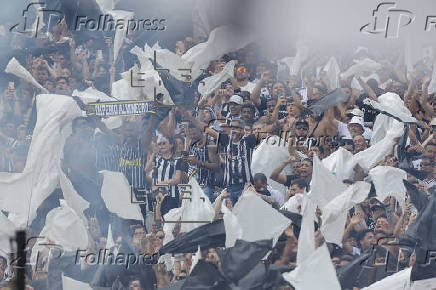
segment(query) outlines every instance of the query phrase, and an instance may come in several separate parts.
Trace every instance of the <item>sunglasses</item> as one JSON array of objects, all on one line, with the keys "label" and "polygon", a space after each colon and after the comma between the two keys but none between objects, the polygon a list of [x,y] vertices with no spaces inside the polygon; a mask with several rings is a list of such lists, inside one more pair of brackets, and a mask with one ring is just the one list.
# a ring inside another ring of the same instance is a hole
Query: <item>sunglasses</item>
[{"label": "sunglasses", "polygon": [[166,142],[159,142],[158,145],[165,145],[169,143]]},{"label": "sunglasses", "polygon": [[177,276],[176,275],[175,280],[180,281],[185,279],[187,277],[183,276]]},{"label": "sunglasses", "polygon": [[164,236],[156,236],[156,238],[161,239],[161,240],[164,239]]},{"label": "sunglasses", "polygon": [[237,72],[245,72],[248,70],[244,67],[239,67],[238,69],[237,67]]},{"label": "sunglasses", "polygon": [[296,126],[296,129],[299,130],[308,130],[308,127],[304,126]]}]

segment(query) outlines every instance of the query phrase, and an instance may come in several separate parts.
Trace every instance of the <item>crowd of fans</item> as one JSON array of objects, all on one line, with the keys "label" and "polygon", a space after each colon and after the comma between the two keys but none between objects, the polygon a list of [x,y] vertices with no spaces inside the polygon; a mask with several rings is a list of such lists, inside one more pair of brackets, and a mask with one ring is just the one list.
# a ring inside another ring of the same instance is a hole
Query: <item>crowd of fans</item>
[{"label": "crowd of fans", "polygon": [[[434,113],[436,109],[436,95],[427,93],[432,73],[432,62],[418,62],[412,72],[407,72],[399,51],[373,54],[370,50],[363,48],[337,58],[342,72],[351,66],[353,59],[370,58],[382,64],[381,70],[361,73],[340,81],[340,88],[349,97],[347,101],[331,107],[317,118],[307,107],[334,90],[323,68],[330,57],[314,50],[297,75],[293,75],[276,60],[265,57],[260,44],[253,44],[212,61],[201,79],[219,73],[228,61],[235,60],[234,77],[224,82],[209,95],[195,94],[195,103],[191,108],[174,106],[164,116],[124,117],[122,127],[111,130],[97,117],[80,117],[73,121],[73,132],[65,144],[62,168],[76,189],[92,205],[85,212],[93,240],[89,250],[95,252],[106,247],[108,227],[111,223],[114,243],[110,251],[132,250],[136,253],[155,254],[163,245],[164,236],[162,217],[172,209],[180,206],[183,193],[177,185],[186,183],[194,177],[214,205],[216,219],[222,218],[221,207],[223,203],[231,210],[248,187],[275,208],[301,214],[301,196],[310,191],[314,155],[323,159],[342,147],[354,154],[369,148],[373,125],[379,112],[362,102],[366,97],[375,100],[387,91],[397,93],[420,124],[408,124],[403,151],[399,153],[400,139],[392,148],[392,153],[378,164],[409,169],[407,179],[426,199],[431,199],[436,187],[436,141]],[[128,51],[135,38],[129,34],[114,65],[110,65],[110,50],[105,42],[91,38],[79,41],[63,22],[59,22],[48,39],[30,39],[13,34],[10,44],[11,49],[40,48],[26,55],[25,67],[40,84],[51,93],[71,96],[73,90],[82,90],[91,87],[110,95],[110,73],[114,72],[115,80],[135,63],[134,58]],[[398,271],[414,264],[414,253],[387,246],[394,239],[399,240],[422,210],[409,195],[409,187],[406,199],[400,202],[392,196],[380,201],[373,196],[349,210],[342,247],[328,243],[333,264],[338,270],[377,245],[396,256]],[[33,129],[37,119],[35,97],[41,92],[27,83],[12,78],[0,98],[0,172],[19,173],[24,169]],[[98,279],[97,286],[115,289],[153,289],[151,285],[162,287],[189,277],[192,254],[175,255],[174,268],[169,270],[162,264],[144,265],[128,275],[114,275]],[[99,195],[100,178],[98,172],[104,169],[123,172],[140,202],[145,224],[121,219],[116,225]],[[35,267],[26,267],[28,289],[61,289],[58,281],[50,281],[50,275],[62,268],[78,280],[94,284],[98,266],[92,265],[52,265],[50,257],[38,261],[41,271],[35,271]],[[280,164],[271,164],[272,174],[254,173],[251,165],[253,153],[268,136],[287,136],[289,157]],[[282,235],[268,259],[269,263],[295,266],[298,240],[291,225]],[[58,188],[38,209],[38,218],[28,227],[28,236],[37,236],[43,227],[46,214],[58,205],[63,192]],[[0,279],[5,290],[13,281],[14,266],[9,266],[3,253],[0,262]],[[194,37],[186,36],[169,49],[180,56],[199,41]],[[351,178],[342,181],[350,186],[357,181],[369,181],[367,172],[357,165]],[[221,267],[215,248],[202,249],[202,258]],[[288,190],[280,192],[267,183],[271,180],[284,185]],[[316,235],[317,245],[324,243],[319,225]],[[174,237],[182,235],[179,223],[173,232]],[[322,224],[322,212],[317,210],[318,224]],[[291,174],[284,174],[284,168],[291,169]],[[289,285],[283,285],[282,289],[292,289]],[[164,189],[156,184],[167,184]]]}]

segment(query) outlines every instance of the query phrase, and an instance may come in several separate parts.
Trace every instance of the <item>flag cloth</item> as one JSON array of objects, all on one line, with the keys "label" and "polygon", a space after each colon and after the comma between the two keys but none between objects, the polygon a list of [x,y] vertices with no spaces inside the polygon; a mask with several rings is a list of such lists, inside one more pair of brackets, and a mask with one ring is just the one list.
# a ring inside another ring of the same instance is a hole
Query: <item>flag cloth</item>
[{"label": "flag cloth", "polygon": [[354,60],[354,64],[343,73],[340,75],[342,79],[346,79],[352,76],[361,72],[373,72],[377,70],[382,68],[381,64],[378,63],[368,58],[366,58],[362,60]]},{"label": "flag cloth", "polygon": [[[273,244],[274,246],[279,237],[286,228],[290,225],[291,221],[275,210],[267,203],[254,193],[248,190],[242,194],[232,211],[234,215],[235,215],[242,230],[242,239],[249,242],[261,240],[273,239]],[[256,215],[252,215],[255,211]]]},{"label": "flag cloth", "polygon": [[121,172],[116,172],[104,170],[99,172],[103,175],[103,183],[101,189],[101,195],[105,203],[108,210],[113,213],[117,214],[120,218],[138,220],[143,221],[143,217],[138,204],[131,201],[137,201],[131,191],[131,188],[125,175]]},{"label": "flag cloth", "polygon": [[339,88],[322,97],[309,106],[309,110],[313,112],[315,117],[318,117],[329,108],[345,102],[350,98],[350,96],[346,94]]},{"label": "flag cloth", "polygon": [[71,123],[73,119],[82,115],[82,113],[77,104],[71,97],[67,96],[51,94],[43,94],[36,97],[37,121],[34,129],[25,167],[22,173],[0,173],[0,190],[3,194],[0,197],[0,205],[1,209],[14,214],[14,223],[17,227],[21,227],[31,223],[36,216],[36,210],[45,199],[49,195],[53,192],[59,181],[59,169],[65,141],[71,133]]},{"label": "flag cloth", "polygon": [[341,288],[333,265],[331,261],[329,252],[326,243],[316,249],[302,264],[298,265],[296,269],[290,272],[282,274],[285,280],[292,284],[296,290],[319,289],[340,290]]},{"label": "flag cloth", "polygon": [[206,96],[211,94],[217,87],[221,85],[221,83],[226,81],[230,78],[234,77],[234,71],[235,61],[233,60],[227,63],[221,72],[206,78],[201,81],[198,86],[198,91],[201,95]]},{"label": "flag cloth", "polygon": [[197,250],[199,245],[203,249],[219,247],[224,247],[225,243],[225,231],[224,224],[223,220],[217,220],[209,224],[203,225],[189,232],[182,236],[178,237],[172,241],[166,244],[159,250],[159,254],[162,255],[166,253],[170,253],[174,254],[179,253],[193,253]]},{"label": "flag cloth", "polygon": [[89,284],[79,281],[73,279],[62,274],[62,289],[65,290],[79,290],[77,289],[84,290],[91,290],[94,288],[91,288]]},{"label": "flag cloth", "polygon": [[10,73],[27,82],[32,84],[34,86],[39,89],[44,93],[48,93],[48,90],[43,87],[42,86],[42,85],[37,82],[31,74],[31,73],[26,70],[15,58],[12,58],[9,62],[5,69],[5,73]]},{"label": "flag cloth", "polygon": [[342,245],[342,240],[347,218],[347,211],[357,204],[363,202],[367,197],[371,187],[369,183],[359,181],[350,186],[321,209],[323,222],[321,227],[321,231],[324,237],[327,242],[334,243],[340,246]]},{"label": "flag cloth", "polygon": [[368,174],[374,184],[376,192],[376,196],[379,201],[382,202],[389,196],[393,196],[403,209],[405,200],[406,189],[402,181],[407,179],[407,173],[401,169],[388,166],[378,166],[371,169]]},{"label": "flag cloth", "polygon": [[261,240],[254,242],[248,242],[244,240],[237,240],[234,246],[221,250],[217,251],[222,267],[223,276],[234,283],[236,283],[251,271],[259,262],[272,248],[272,240]]},{"label": "flag cloth", "polygon": [[[271,136],[266,139],[262,140],[260,144],[254,151],[252,155],[251,170],[253,176],[257,173],[263,173],[267,178],[267,183],[274,189],[284,194],[287,190],[286,186],[283,185],[269,178],[274,168],[270,164],[279,164],[289,158],[288,145],[286,141],[278,136]],[[291,174],[291,170],[290,166],[286,166],[282,172],[282,174]]]},{"label": "flag cloth", "polygon": [[332,200],[348,187],[336,176],[329,171],[323,164],[316,154],[313,159],[313,168],[311,184],[311,198],[314,203],[318,206],[322,208],[328,204]]}]

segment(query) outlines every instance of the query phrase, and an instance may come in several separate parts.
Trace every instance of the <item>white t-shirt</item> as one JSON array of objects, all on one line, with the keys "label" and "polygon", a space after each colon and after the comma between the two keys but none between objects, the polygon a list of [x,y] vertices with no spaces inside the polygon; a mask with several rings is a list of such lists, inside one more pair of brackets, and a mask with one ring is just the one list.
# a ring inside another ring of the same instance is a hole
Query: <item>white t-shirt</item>
[{"label": "white t-shirt", "polygon": [[255,83],[249,81],[244,87],[240,87],[241,92],[242,91],[247,91],[251,93],[249,94],[251,94],[255,87],[256,86]]}]

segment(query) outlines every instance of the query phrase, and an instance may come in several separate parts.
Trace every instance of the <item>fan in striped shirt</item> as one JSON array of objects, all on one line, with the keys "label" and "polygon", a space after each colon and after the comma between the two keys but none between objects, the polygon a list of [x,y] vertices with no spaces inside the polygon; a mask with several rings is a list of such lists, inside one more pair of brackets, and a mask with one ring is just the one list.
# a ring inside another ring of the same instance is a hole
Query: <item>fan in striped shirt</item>
[{"label": "fan in striped shirt", "polygon": [[233,203],[236,203],[244,188],[245,184],[253,182],[251,171],[251,160],[253,151],[256,145],[257,139],[254,134],[244,135],[245,122],[241,119],[235,119],[232,120],[231,127],[231,135],[220,133],[218,139],[218,145],[223,149],[225,154],[224,161],[224,183],[227,187],[227,190],[231,195]]},{"label": "fan in striped shirt", "polygon": [[[217,158],[215,158],[216,155],[212,154],[209,149],[207,142],[208,138],[207,134],[202,134],[201,129],[197,128],[191,128],[189,131],[190,135],[187,141],[189,148],[189,156],[184,157],[189,164],[188,173],[189,176],[193,175],[199,184],[204,185],[203,189],[206,195],[211,199],[214,191],[214,170],[219,170],[219,164]],[[189,141],[194,140],[196,141]]]},{"label": "fan in striped shirt", "polygon": [[158,140],[157,144],[158,146],[158,153],[153,153],[147,161],[147,163],[145,171],[147,180],[153,184],[152,189],[155,192],[158,188],[156,185],[162,184],[167,185],[167,191],[161,206],[161,214],[164,215],[170,210],[179,206],[179,192],[177,186],[181,181],[182,173],[181,166],[182,168],[182,162],[180,158],[175,158],[174,151],[176,146],[173,138],[169,136],[161,136]]}]

